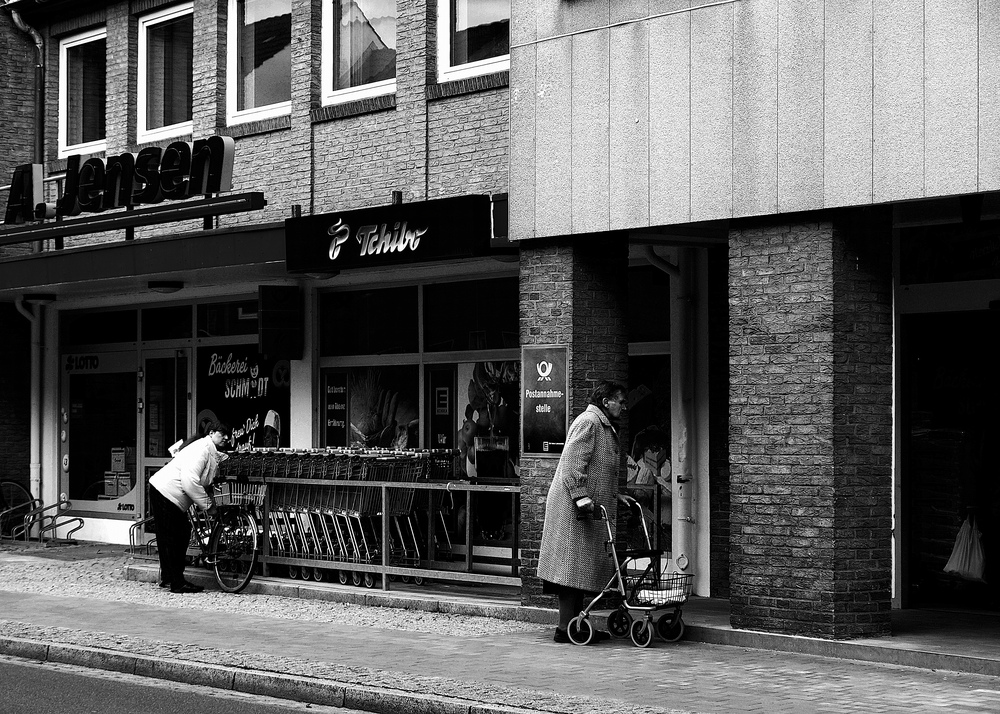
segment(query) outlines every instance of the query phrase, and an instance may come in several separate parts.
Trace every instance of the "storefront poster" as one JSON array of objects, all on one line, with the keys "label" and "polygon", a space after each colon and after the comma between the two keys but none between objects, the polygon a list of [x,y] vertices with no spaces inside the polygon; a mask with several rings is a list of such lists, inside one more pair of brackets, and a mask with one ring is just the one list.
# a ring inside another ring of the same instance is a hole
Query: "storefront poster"
[{"label": "storefront poster", "polygon": [[271,447],[288,447],[290,441],[287,427],[290,417],[290,366],[288,360],[268,360],[258,353],[256,344],[198,348],[197,361],[197,421],[199,432],[203,432],[210,421],[221,421],[233,429],[233,447],[237,450]]},{"label": "storefront poster", "polygon": [[523,386],[522,453],[527,456],[538,457],[558,457],[562,452],[568,428],[568,348],[564,346],[533,346],[522,348],[522,382]]},{"label": "storefront poster", "polygon": [[348,412],[347,405],[349,397],[348,390],[348,374],[344,372],[327,372],[324,376],[324,391],[325,423],[326,437],[324,443],[329,446],[345,446],[348,442]]}]

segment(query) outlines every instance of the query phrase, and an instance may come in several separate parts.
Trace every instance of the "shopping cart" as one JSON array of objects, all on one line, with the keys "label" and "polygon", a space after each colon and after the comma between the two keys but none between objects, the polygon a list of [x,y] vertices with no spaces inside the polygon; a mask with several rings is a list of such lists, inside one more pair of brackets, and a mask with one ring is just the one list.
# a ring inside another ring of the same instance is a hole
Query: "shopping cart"
[{"label": "shopping cart", "polygon": [[[620,604],[608,615],[608,630],[616,638],[630,637],[636,647],[647,647],[651,644],[654,632],[667,641],[677,641],[683,636],[684,630],[681,608],[691,593],[693,574],[677,572],[674,565],[664,561],[663,551],[652,549],[645,522],[640,512],[647,548],[643,550],[628,550],[619,555],[606,509],[600,505],[600,512],[608,532],[608,546],[616,570],[602,592],[595,597],[580,614],[571,620],[567,629],[568,638],[575,644],[586,646],[594,637],[594,629],[590,621],[590,614],[604,598],[620,597]],[[630,504],[634,508],[639,507],[634,501]]]}]

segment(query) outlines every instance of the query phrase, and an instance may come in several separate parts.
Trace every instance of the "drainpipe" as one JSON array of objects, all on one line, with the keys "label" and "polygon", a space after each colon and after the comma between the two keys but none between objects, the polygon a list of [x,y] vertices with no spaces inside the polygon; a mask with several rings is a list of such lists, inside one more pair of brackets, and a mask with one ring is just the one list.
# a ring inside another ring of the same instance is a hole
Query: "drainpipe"
[{"label": "drainpipe", "polygon": [[29,472],[30,491],[33,498],[42,499],[41,482],[41,340],[42,305],[29,306],[22,297],[15,302],[16,309],[31,322],[30,373],[30,411]]},{"label": "drainpipe", "polygon": [[[16,28],[29,35],[34,43],[36,51],[36,59],[34,83],[35,107],[35,117],[34,156],[33,163],[44,164],[44,157],[45,137],[44,133],[45,119],[45,50],[44,41],[40,33],[25,22],[17,10],[9,9]],[[36,253],[40,252],[42,247],[40,240],[32,243],[32,252]],[[7,4],[5,0],[0,4]]]},{"label": "drainpipe", "polygon": [[671,431],[672,449],[672,476],[674,484],[672,505],[673,527],[672,557],[680,571],[687,571],[696,560],[695,520],[693,507],[696,440],[694,358],[695,339],[693,326],[694,312],[694,277],[691,273],[692,257],[689,249],[678,248],[678,266],[657,255],[652,246],[646,246],[646,258],[650,264],[668,274],[671,279],[671,411],[674,418]]}]

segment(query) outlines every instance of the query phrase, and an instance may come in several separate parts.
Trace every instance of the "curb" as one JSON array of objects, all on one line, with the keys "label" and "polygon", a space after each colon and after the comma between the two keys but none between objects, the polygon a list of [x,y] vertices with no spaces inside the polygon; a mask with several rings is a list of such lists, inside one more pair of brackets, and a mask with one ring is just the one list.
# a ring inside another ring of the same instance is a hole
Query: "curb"
[{"label": "curb", "polygon": [[159,658],[123,653],[97,648],[44,642],[0,636],[0,655],[130,674],[147,678],[171,681],[313,704],[340,707],[380,714],[538,714],[547,710],[517,708],[437,695],[432,695],[358,685],[322,679],[221,666],[203,662]]}]

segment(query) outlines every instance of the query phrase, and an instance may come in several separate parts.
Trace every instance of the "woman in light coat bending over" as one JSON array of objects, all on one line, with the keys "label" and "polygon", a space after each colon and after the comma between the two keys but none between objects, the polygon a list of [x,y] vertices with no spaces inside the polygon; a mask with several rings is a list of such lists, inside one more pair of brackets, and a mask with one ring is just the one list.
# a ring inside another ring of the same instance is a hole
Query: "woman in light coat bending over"
[{"label": "woman in light coat bending over", "polygon": [[160,587],[169,587],[172,593],[198,593],[204,588],[184,580],[185,558],[191,530],[187,515],[188,510],[193,503],[200,509],[211,512],[216,504],[206,490],[214,480],[223,453],[217,449],[230,440],[231,430],[224,424],[214,423],[209,426],[207,435],[181,448],[170,462],[157,471],[149,480],[149,505],[156,525],[157,543],[161,574]]},{"label": "woman in light coat bending over", "polygon": [[[620,464],[619,419],[626,410],[626,388],[619,382],[601,381],[590,396],[588,407],[572,423],[548,493],[537,570],[538,577],[543,580],[543,592],[558,595],[559,623],[554,636],[555,642],[570,642],[566,629],[570,620],[581,612],[585,595],[602,591],[613,574],[614,564],[605,550],[606,530],[599,518],[599,505],[611,511],[616,497]],[[595,631],[593,641],[608,639],[608,633]],[[618,495],[626,503],[629,497]]]}]

